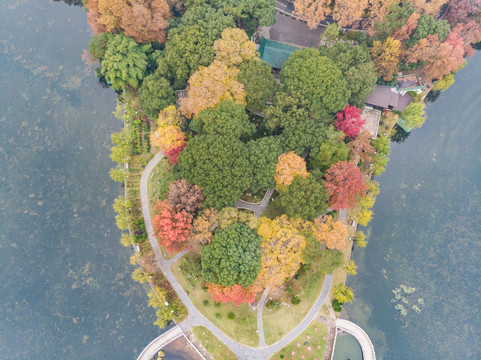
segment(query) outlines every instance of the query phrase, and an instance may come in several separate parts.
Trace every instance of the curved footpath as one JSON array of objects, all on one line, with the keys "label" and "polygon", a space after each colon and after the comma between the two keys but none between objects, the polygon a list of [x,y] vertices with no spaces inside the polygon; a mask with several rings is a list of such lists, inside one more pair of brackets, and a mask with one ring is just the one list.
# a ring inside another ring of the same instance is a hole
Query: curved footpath
[{"label": "curved footpath", "polygon": [[[260,342],[261,346],[256,348],[241,344],[233,340],[226,335],[199,312],[179,283],[173,274],[170,268],[173,263],[186,253],[185,251],[179,254],[174,258],[168,261],[163,258],[161,251],[153,234],[153,229],[151,221],[148,198],[147,186],[151,171],[164,156],[160,151],[147,165],[142,174],[140,185],[140,195],[145,226],[148,237],[156,258],[166,278],[188,310],[189,314],[187,319],[179,324],[180,328],[185,332],[195,326],[201,325],[205,327],[221,340],[225,344],[229,347],[240,360],[250,360],[267,359],[292,341],[303,332],[315,317],[328,295],[332,280],[332,275],[326,275],[322,291],[312,308],[303,320],[288,334],[284,338],[269,346],[264,346],[263,332],[261,328],[259,332],[261,336]],[[148,347],[150,353],[160,350],[161,346],[155,349],[162,342],[152,342]]]},{"label": "curved footpath", "polygon": [[374,347],[370,339],[363,329],[354,323],[344,319],[338,319],[336,322],[336,328],[344,331],[354,336],[360,344],[363,356],[363,360],[376,360]]}]

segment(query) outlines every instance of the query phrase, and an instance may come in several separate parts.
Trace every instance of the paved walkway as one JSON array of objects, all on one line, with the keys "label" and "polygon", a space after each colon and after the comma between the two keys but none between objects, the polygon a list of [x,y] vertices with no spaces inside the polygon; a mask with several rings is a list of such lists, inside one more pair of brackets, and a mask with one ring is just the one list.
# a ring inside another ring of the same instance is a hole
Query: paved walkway
[{"label": "paved walkway", "polygon": [[[262,346],[265,342],[262,335],[261,347],[252,347],[238,343],[226,335],[199,312],[187,294],[182,288],[170,269],[171,265],[183,255],[180,254],[168,261],[164,259],[153,233],[148,200],[147,186],[149,177],[152,170],[162,158],[163,155],[160,151],[147,165],[144,170],[141,178],[140,187],[140,193],[142,208],[146,231],[151,245],[157,260],[166,278],[176,292],[180,300],[184,303],[188,310],[189,314],[187,319],[178,325],[184,332],[190,330],[192,327],[202,325],[208,329],[233,351],[236,356],[241,360],[252,360],[267,359],[292,341],[303,332],[316,316],[320,308],[328,296],[332,281],[332,275],[326,275],[323,288],[317,300],[305,318],[288,334],[284,338],[269,346]],[[267,195],[270,199],[270,195],[266,194],[263,200],[263,203]],[[154,349],[154,344],[149,348]]]},{"label": "paved walkway", "polygon": [[374,347],[370,339],[363,329],[354,323],[344,319],[338,319],[336,322],[336,327],[354,336],[360,344],[363,356],[363,360],[376,360]]},{"label": "paved walkway", "polygon": [[240,200],[235,203],[235,207],[245,209],[252,210],[257,218],[261,216],[262,212],[266,210],[268,208],[268,204],[271,197],[275,190],[276,189],[269,189],[265,194],[262,201],[259,203],[253,203],[242,200]]},{"label": "paved walkway", "polygon": [[165,346],[179,337],[183,335],[183,330],[178,326],[176,326],[164,333],[152,341],[142,352],[138,357],[137,360],[149,360],[155,356],[159,350]]}]

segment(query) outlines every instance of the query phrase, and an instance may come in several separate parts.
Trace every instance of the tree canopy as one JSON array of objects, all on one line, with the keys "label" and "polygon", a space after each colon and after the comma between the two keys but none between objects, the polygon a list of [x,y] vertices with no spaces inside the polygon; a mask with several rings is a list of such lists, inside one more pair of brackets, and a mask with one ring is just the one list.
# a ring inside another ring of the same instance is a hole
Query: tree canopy
[{"label": "tree canopy", "polygon": [[147,72],[148,59],[147,52],[151,51],[151,44],[139,45],[132,39],[122,33],[113,37],[108,40],[105,53],[101,65],[101,74],[104,75],[106,80],[111,83],[114,90],[120,90],[124,89],[129,85],[135,89],[138,89]]},{"label": "tree canopy", "polygon": [[276,188],[286,187],[290,185],[296,176],[300,176],[304,178],[308,176],[305,160],[303,158],[291,151],[292,152],[285,153],[279,156],[278,159],[275,170],[276,172],[275,176]]},{"label": "tree canopy", "polygon": [[213,45],[216,59],[222,62],[229,67],[237,66],[246,61],[248,61],[254,58],[256,54],[255,44],[248,37],[244,30],[236,28],[227,28],[223,30],[220,39],[216,40]]},{"label": "tree canopy", "polygon": [[312,220],[320,214],[325,212],[328,207],[327,201],[329,196],[324,186],[311,174],[306,177],[298,176],[300,175],[295,176],[291,184],[284,188],[280,189],[279,194],[275,202],[275,206],[291,217],[300,217],[307,220]]},{"label": "tree canopy", "polygon": [[252,170],[249,163],[247,148],[243,143],[236,139],[223,136],[209,135],[199,135],[189,141],[179,157],[178,166],[181,173],[186,180],[193,184],[199,185],[206,197],[204,207],[214,207],[219,209],[229,204],[234,204],[246,189],[250,186],[252,179]]},{"label": "tree canopy", "polygon": [[236,80],[244,85],[244,89],[246,94],[246,98],[247,108],[260,112],[264,110],[266,106],[266,102],[270,99],[275,87],[275,81],[272,74],[270,66],[267,62],[256,59],[242,63],[240,67],[240,71]]},{"label": "tree canopy", "polygon": [[246,287],[253,284],[256,279],[261,267],[261,260],[262,254],[259,247],[262,241],[255,231],[242,224],[236,224],[232,225],[225,229],[216,231],[212,243],[206,246],[201,249],[202,273],[202,277],[208,282],[225,286],[230,286],[237,284]]},{"label": "tree canopy", "polygon": [[139,90],[139,100],[144,113],[148,114],[157,115],[162,110],[170,105],[174,105],[175,101],[174,90],[171,88],[170,83],[165,77],[161,76],[158,72],[154,72],[154,73],[145,77]]},{"label": "tree canopy", "polygon": [[311,155],[310,158],[310,163],[312,167],[318,169],[323,173],[328,169],[334,164],[340,161],[346,161],[349,156],[349,149],[345,143],[342,139],[344,138],[344,133],[340,131],[336,131],[334,127],[330,126],[327,131],[326,135],[326,139],[321,143],[319,150],[315,156]]},{"label": "tree canopy", "polygon": [[313,48],[308,48],[294,51],[285,62],[280,74],[281,82],[288,88],[293,88],[299,91],[309,102],[311,107],[319,106],[328,112],[333,114],[344,108],[350,95],[345,78],[335,63],[330,59],[324,56],[320,56],[319,52]]},{"label": "tree canopy", "polygon": [[281,138],[278,136],[269,136],[254,140],[251,141],[246,144],[249,152],[249,159],[253,173],[253,177],[250,189],[255,193],[261,190],[267,190],[276,186],[274,178],[276,173],[276,166],[278,158],[283,152],[283,147]]},{"label": "tree canopy", "polygon": [[193,119],[190,125],[190,128],[198,133],[204,133],[214,135],[222,135],[235,138],[252,135],[255,130],[255,125],[249,122],[244,106],[240,104],[235,104],[232,100],[228,100],[222,102],[214,108],[203,110],[199,113],[197,117]]}]

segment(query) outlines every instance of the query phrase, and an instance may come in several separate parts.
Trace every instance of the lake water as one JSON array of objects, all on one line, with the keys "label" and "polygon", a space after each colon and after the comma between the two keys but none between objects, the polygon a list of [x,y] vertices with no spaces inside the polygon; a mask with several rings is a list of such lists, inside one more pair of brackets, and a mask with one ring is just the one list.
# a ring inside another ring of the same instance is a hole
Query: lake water
[{"label": "lake water", "polygon": [[122,191],[119,185],[110,181],[108,172],[113,163],[109,160],[110,134],[122,126],[112,115],[116,100],[115,91],[101,87],[89,67],[82,62],[81,56],[91,36],[83,8],[45,0],[1,0],[0,5],[0,300],[0,359],[132,359],[161,331],[153,325],[156,312],[147,306],[146,290],[129,278],[133,267],[128,264],[131,250],[121,247],[111,204]]},{"label": "lake water", "polygon": [[393,144],[387,171],[377,178],[382,188],[374,208],[374,219],[365,230],[368,234],[369,242],[366,249],[354,249],[353,258],[358,266],[358,274],[348,280],[348,285],[353,287],[356,298],[353,304],[346,306],[348,318],[364,328],[373,341],[379,359],[395,360],[400,359],[481,359],[481,308],[478,303],[481,296],[481,272],[480,267],[481,239],[481,53],[478,52],[456,76],[456,83],[427,108],[427,121],[421,129],[415,129],[403,144]]}]

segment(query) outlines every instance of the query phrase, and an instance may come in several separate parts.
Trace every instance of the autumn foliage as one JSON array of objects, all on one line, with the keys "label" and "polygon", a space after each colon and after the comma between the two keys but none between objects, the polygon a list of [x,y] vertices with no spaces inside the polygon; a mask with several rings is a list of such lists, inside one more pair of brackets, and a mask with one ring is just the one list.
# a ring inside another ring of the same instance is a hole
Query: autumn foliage
[{"label": "autumn foliage", "polygon": [[306,246],[306,242],[304,236],[300,234],[297,228],[298,224],[291,221],[285,214],[273,220],[263,217],[259,218],[258,235],[262,237],[263,241],[260,246],[262,253],[262,266],[255,284],[256,291],[260,291],[266,287],[279,288],[283,286],[285,279],[294,276],[300,266],[302,259],[302,253]]},{"label": "autumn foliage", "polygon": [[210,209],[205,209],[199,212],[198,216],[194,219],[192,227],[192,231],[189,238],[189,243],[191,247],[195,252],[199,253],[202,246],[210,244],[212,241],[213,236],[213,232],[217,227],[217,217],[218,215],[216,210],[212,208],[208,208]]},{"label": "autumn foliage", "polygon": [[363,130],[356,138],[347,144],[350,151],[351,157],[356,163],[360,160],[361,162],[371,161],[374,152],[374,148],[371,144],[372,136],[371,132],[368,130]]},{"label": "autumn foliage", "polygon": [[123,30],[126,36],[133,38],[136,42],[141,43],[151,42],[155,41],[161,43],[165,41],[166,30],[169,25],[168,20],[171,16],[170,8],[167,0],[88,0],[85,5],[88,10],[88,20],[95,34],[106,32],[118,33]]},{"label": "autumn foliage", "polygon": [[162,201],[158,200],[154,207],[156,214],[153,219],[152,223],[154,230],[154,234],[162,246],[166,249],[168,253],[183,251],[187,245],[187,240],[191,231],[192,216],[184,210],[176,212],[173,205],[166,200]]},{"label": "autumn foliage", "polygon": [[222,61],[215,60],[207,67],[201,67],[193,74],[189,80],[189,85],[187,88],[187,97],[180,99],[180,110],[186,117],[191,118],[196,116],[202,110],[214,107],[223,101],[231,99],[237,104],[246,104],[245,98],[244,85],[237,81],[237,75],[240,69],[227,67]]},{"label": "autumn foliage", "polygon": [[242,62],[250,60],[254,58],[256,54],[255,44],[250,40],[244,30],[236,28],[227,28],[222,31],[221,39],[216,40],[213,47],[216,55],[216,59],[220,60],[230,67],[240,65]]},{"label": "autumn foliage", "polygon": [[329,0],[294,0],[294,14],[302,18],[307,20],[307,25],[312,29],[317,28],[319,22],[325,19],[331,12],[330,3],[332,2]]},{"label": "autumn foliage", "polygon": [[171,105],[162,111],[159,115],[157,130],[151,135],[151,144],[160,147],[160,149],[168,159],[171,164],[176,164],[180,153],[186,144],[186,137],[181,128],[184,122],[182,117],[174,105]]},{"label": "autumn foliage", "polygon": [[361,117],[361,110],[354,106],[347,104],[344,110],[336,114],[336,124],[335,122],[336,129],[341,131],[347,136],[351,137],[355,139],[360,132],[362,128],[366,121]]},{"label": "autumn foliage", "polygon": [[287,186],[291,184],[295,176],[299,175],[305,178],[308,174],[306,167],[306,163],[304,159],[291,151],[283,154],[278,157],[278,161],[276,167],[276,174],[275,176],[276,188],[278,188],[283,185],[283,186]]},{"label": "autumn foliage", "polygon": [[207,283],[206,286],[209,293],[217,303],[234,302],[236,306],[240,306],[243,303],[251,303],[255,301],[255,293],[252,285],[251,287],[245,288],[238,284],[226,287],[217,284]]},{"label": "autumn foliage", "polygon": [[384,42],[378,41],[374,41],[373,46],[371,53],[375,68],[379,76],[383,78],[386,81],[390,81],[398,70],[398,66],[399,60],[401,53],[401,45],[400,41],[389,37]]},{"label": "autumn foliage", "polygon": [[359,169],[354,163],[345,161],[340,161],[329,168],[326,173],[324,184],[330,197],[329,202],[330,206],[335,210],[346,209],[354,205],[358,198],[361,197],[368,188],[364,183],[362,174]]},{"label": "autumn foliage", "polygon": [[180,211],[184,210],[190,213],[194,213],[201,207],[203,202],[205,198],[200,187],[196,185],[192,185],[184,179],[180,179],[170,183],[168,188],[167,197],[170,203],[174,206],[176,211]]},{"label": "autumn foliage", "polygon": [[324,243],[328,249],[334,249],[341,250],[345,248],[347,244],[347,231],[345,226],[340,220],[334,221],[330,215],[325,215],[315,219],[314,224],[314,234],[316,238],[319,242]]}]

